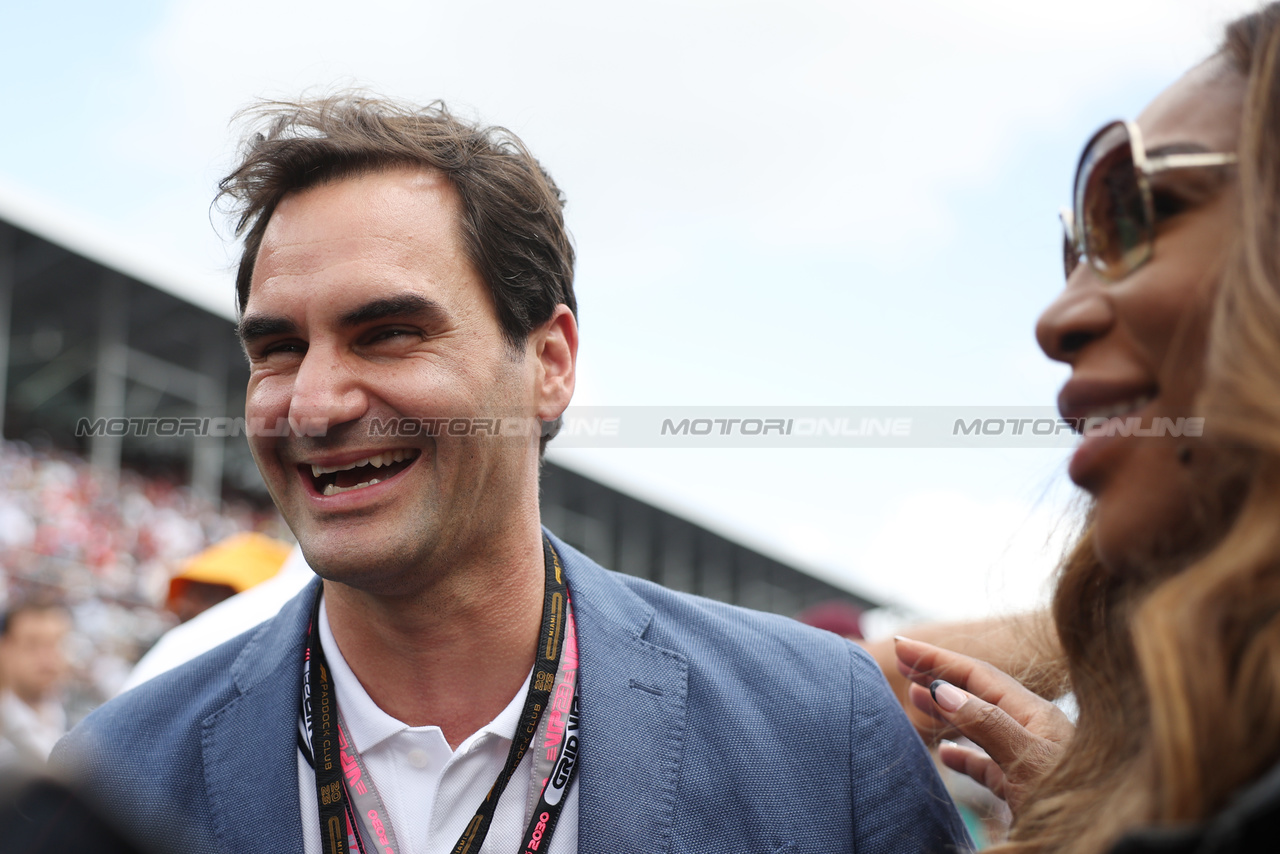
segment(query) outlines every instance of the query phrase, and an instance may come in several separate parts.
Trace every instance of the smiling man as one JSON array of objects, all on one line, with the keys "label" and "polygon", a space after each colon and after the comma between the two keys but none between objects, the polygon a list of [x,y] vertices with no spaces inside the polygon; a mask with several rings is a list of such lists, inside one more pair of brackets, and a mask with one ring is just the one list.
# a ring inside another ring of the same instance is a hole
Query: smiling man
[{"label": "smiling man", "polygon": [[102,707],[61,744],[58,756],[145,840],[185,851],[403,852],[748,851],[946,851],[968,843],[926,753],[869,658],[836,636],[609,573],[540,527],[537,479],[546,430],[494,426],[555,424],[572,397],[578,336],[572,281],[573,257],[556,185],[512,135],[459,121],[438,106],[424,109],[347,96],[261,109],[262,127],[222,191],[237,204],[245,243],[237,282],[241,334],[251,371],[245,407],[250,425],[288,424],[249,440],[270,492],[320,578],[270,622]]}]

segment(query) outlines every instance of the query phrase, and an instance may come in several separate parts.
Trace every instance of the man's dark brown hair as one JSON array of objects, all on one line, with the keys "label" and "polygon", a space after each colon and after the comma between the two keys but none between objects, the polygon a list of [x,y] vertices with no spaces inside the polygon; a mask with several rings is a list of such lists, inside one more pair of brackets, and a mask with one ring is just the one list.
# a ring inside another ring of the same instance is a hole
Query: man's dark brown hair
[{"label": "man's dark brown hair", "polygon": [[278,203],[289,193],[390,166],[415,165],[439,171],[453,184],[461,199],[459,232],[469,258],[490,289],[505,338],[515,348],[523,344],[529,332],[549,320],[558,304],[565,304],[576,314],[573,280],[574,253],[563,219],[564,197],[552,179],[515,136],[503,128],[476,125],[457,118],[439,101],[422,108],[352,92],[296,102],[265,102],[242,113],[256,129],[245,138],[240,165],[220,183],[219,202],[226,200],[237,217],[236,234],[245,240],[236,280],[238,309],[243,313],[263,233]]}]

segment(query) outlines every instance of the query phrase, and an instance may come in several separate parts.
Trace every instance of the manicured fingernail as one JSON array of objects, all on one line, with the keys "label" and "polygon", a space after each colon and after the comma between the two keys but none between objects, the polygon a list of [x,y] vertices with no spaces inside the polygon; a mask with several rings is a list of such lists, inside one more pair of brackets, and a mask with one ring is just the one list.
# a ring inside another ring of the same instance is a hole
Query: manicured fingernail
[{"label": "manicured fingernail", "polygon": [[944,680],[934,680],[930,686],[930,692],[936,704],[946,711],[955,712],[965,703],[967,698],[964,692]]}]

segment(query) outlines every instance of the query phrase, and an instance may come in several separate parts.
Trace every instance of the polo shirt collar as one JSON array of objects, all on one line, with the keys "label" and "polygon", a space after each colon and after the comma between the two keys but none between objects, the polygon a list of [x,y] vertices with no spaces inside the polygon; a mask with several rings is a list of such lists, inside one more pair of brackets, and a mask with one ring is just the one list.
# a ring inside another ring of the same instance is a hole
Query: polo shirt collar
[{"label": "polo shirt collar", "polygon": [[[365,753],[396,734],[406,731],[422,732],[435,731],[444,742],[442,730],[435,726],[411,727],[383,711],[369,696],[344,659],[333,635],[327,614],[327,605],[322,597],[320,612],[320,641],[333,678],[336,697],[348,735],[358,752]],[[499,738],[511,743],[517,729],[532,676],[532,668],[522,686],[503,710],[490,722],[462,742],[454,754],[465,754],[484,739]]]}]

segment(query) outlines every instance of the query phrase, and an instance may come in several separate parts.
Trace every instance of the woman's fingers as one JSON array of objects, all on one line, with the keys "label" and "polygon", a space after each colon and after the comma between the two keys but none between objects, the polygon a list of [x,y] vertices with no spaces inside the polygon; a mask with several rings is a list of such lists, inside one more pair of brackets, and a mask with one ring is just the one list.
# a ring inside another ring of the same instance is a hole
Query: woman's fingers
[{"label": "woman's fingers", "polygon": [[941,753],[944,764],[971,777],[1005,800],[1016,816],[1027,795],[1055,764],[1063,748],[1060,743],[1039,736],[1021,724],[1000,708],[941,680],[936,680],[931,687],[932,698],[939,711],[951,725],[981,748],[986,754],[953,746],[944,748]]},{"label": "woman's fingers", "polygon": [[965,690],[985,697],[995,704],[1007,693],[1028,692],[1017,680],[985,662],[929,644],[900,637],[894,640],[900,671],[909,679],[926,687],[936,679],[942,679]]},{"label": "woman's fingers", "polygon": [[1053,767],[1074,730],[1070,722],[1057,707],[1026,689],[1015,679],[984,662],[920,642],[898,638],[896,646],[900,670],[910,682],[907,698],[917,711],[937,721],[938,728],[949,727],[970,739],[987,754],[947,745],[941,752],[944,764],[980,782],[1005,800],[1016,814],[1029,790]]},{"label": "woman's fingers", "polygon": [[917,711],[931,720],[934,731],[944,728],[951,731],[939,737],[946,738],[954,735],[954,728],[939,709],[933,698],[932,693],[928,688],[918,684],[910,684],[908,688],[908,700]]},{"label": "woman's fingers", "polygon": [[[899,637],[896,644],[899,671],[918,686],[929,688],[939,679],[997,707],[1021,726],[1033,730],[1036,736],[1055,741],[1064,741],[1070,738],[1073,728],[1069,721],[1056,706],[1023,687],[1016,679],[984,662],[928,644]],[[955,727],[960,723],[950,714],[944,718]],[[1000,721],[991,725],[998,729]]]},{"label": "woman's fingers", "polygon": [[999,707],[942,680],[936,680],[930,687],[931,697],[943,718],[959,732],[978,745],[1002,768],[1024,761],[1029,752],[1039,752],[1038,742],[1043,740]]},{"label": "woman's fingers", "polygon": [[950,743],[943,743],[939,749],[939,757],[944,765],[954,771],[964,774],[989,790],[998,797],[1006,799],[1004,774],[997,763],[989,757],[978,751]]}]

